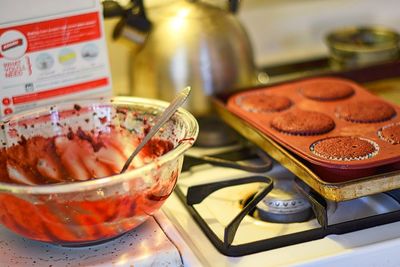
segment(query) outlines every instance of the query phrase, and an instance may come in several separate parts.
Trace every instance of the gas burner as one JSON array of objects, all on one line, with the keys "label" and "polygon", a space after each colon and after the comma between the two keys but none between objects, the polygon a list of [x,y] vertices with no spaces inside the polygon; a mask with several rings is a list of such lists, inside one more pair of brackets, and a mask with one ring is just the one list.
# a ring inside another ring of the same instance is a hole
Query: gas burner
[{"label": "gas burner", "polygon": [[299,192],[295,186],[294,177],[289,175],[273,179],[274,187],[270,193],[261,201],[257,205],[254,216],[264,221],[279,223],[284,223],[303,222],[312,219],[314,214],[311,206],[307,199]]},{"label": "gas burner", "polygon": [[197,118],[199,125],[200,130],[198,137],[196,141],[195,146],[202,147],[219,147],[224,146],[231,145],[238,142],[239,138],[238,134],[228,126],[224,123],[223,123],[221,119],[215,116],[206,116]]},{"label": "gas burner", "polygon": [[[305,222],[314,218],[314,211],[309,201],[304,195],[299,192],[294,180],[294,176],[288,173],[286,176],[279,176],[279,178],[271,178],[274,184],[274,188],[265,196],[249,214],[249,215],[258,220],[275,223],[284,223]],[[256,196],[256,192],[239,201],[242,208],[246,206]]]}]

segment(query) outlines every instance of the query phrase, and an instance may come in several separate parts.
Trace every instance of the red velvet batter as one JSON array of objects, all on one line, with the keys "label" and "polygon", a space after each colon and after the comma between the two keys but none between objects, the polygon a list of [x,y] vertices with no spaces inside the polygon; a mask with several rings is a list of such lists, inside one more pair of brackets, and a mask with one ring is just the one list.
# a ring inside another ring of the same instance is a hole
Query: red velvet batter
[{"label": "red velvet batter", "polygon": [[[49,138],[45,138],[38,136],[27,139],[22,136],[18,144],[6,149],[0,149],[0,181],[5,182],[10,182],[22,184],[45,184],[69,181],[93,179],[117,174],[121,169],[130,152],[134,150],[140,139],[124,129],[114,130],[107,134],[101,133],[96,135],[86,132],[79,128],[76,132],[70,130],[66,136],[60,136]],[[138,156],[146,163],[157,157],[161,156],[173,148],[173,144],[167,140],[153,139],[146,144]],[[135,167],[135,163],[131,166]]]}]

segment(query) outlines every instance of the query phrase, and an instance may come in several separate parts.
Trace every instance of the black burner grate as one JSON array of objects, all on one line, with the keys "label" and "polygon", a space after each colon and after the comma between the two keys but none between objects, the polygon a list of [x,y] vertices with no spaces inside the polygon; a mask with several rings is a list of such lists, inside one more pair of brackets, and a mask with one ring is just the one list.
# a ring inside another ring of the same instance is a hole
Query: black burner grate
[{"label": "black burner grate", "polygon": [[[294,180],[301,192],[305,195],[311,204],[315,215],[321,227],[299,232],[274,237],[238,245],[232,245],[237,230],[243,218],[254,210],[256,206],[273,188],[273,183],[271,178],[264,176],[253,176],[247,177],[192,186],[188,188],[187,195],[179,188],[179,183],[175,189],[176,193],[198,225],[216,248],[223,254],[229,256],[237,257],[306,242],[319,239],[331,234],[343,234],[389,223],[400,221],[400,210],[394,211],[354,220],[330,225],[328,225],[327,204],[325,199],[299,179]],[[224,237],[222,241],[202,217],[196,209],[195,205],[200,203],[212,193],[223,188],[254,182],[265,183],[265,187],[257,193],[233,219],[224,230]],[[247,157],[254,154],[243,151],[239,154],[236,150],[233,154],[227,153],[216,157],[224,157],[235,160],[239,160],[241,156],[245,155]],[[400,204],[400,190],[393,190],[386,193]],[[186,170],[197,164],[193,163],[186,165]],[[203,161],[197,161],[198,165]]]}]

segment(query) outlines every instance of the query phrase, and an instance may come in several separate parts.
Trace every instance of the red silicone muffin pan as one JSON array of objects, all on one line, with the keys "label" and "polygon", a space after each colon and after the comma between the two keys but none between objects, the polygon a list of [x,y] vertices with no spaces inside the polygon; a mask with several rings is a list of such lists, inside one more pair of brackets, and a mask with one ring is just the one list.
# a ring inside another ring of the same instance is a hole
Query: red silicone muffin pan
[{"label": "red silicone muffin pan", "polygon": [[271,87],[258,88],[241,92],[233,95],[228,99],[227,106],[228,110],[240,117],[284,147],[310,163],[321,174],[325,175],[328,180],[341,180],[345,178],[354,178],[373,174],[377,170],[381,171],[386,166],[398,166],[400,161],[400,144],[394,141],[399,139],[400,108],[394,104],[386,101],[374,95],[358,84],[349,80],[330,77],[320,77],[287,83]]}]

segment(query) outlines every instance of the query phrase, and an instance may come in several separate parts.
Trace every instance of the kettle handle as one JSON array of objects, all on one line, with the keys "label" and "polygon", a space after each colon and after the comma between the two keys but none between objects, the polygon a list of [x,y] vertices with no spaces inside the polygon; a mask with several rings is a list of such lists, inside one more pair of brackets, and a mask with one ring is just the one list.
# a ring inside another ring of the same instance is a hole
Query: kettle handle
[{"label": "kettle handle", "polygon": [[104,10],[104,16],[107,17],[119,16],[121,17],[119,21],[116,25],[113,31],[113,39],[118,39],[122,35],[133,41],[137,43],[141,43],[144,41],[145,37],[152,27],[151,22],[147,18],[145,10],[143,3],[143,0],[131,0],[131,4],[128,8],[124,9],[114,0],[104,0],[103,4]]},{"label": "kettle handle", "polygon": [[230,12],[234,14],[237,13],[237,12],[239,8],[240,0],[228,0],[228,7],[230,8],[228,8]]}]

